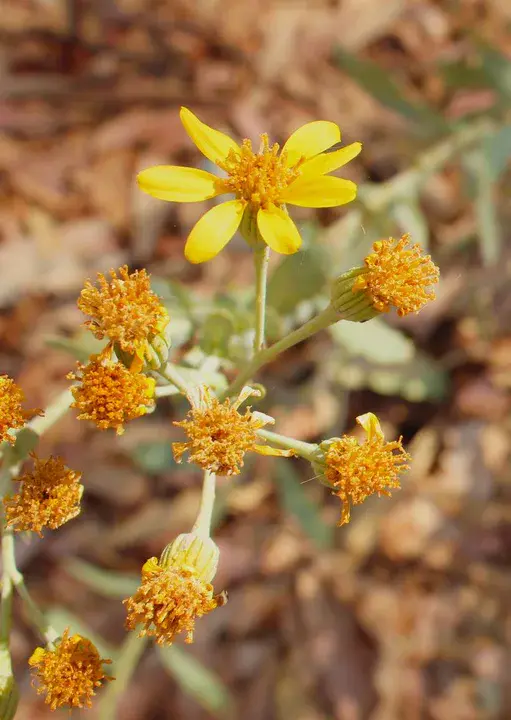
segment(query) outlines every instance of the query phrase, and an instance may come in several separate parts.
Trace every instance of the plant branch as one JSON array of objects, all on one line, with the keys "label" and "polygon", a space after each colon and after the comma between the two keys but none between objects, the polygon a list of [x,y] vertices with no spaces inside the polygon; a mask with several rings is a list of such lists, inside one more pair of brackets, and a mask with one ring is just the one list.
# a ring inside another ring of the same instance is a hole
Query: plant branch
[{"label": "plant branch", "polygon": [[216,474],[205,470],[204,474],[202,492],[200,506],[197,518],[191,531],[205,538],[209,538],[210,536],[216,490]]},{"label": "plant branch", "polygon": [[270,252],[270,248],[265,244],[254,251],[254,259],[256,279],[255,294],[255,326],[254,349],[254,354],[260,351],[263,347],[265,343],[265,327],[266,305],[267,281]]}]

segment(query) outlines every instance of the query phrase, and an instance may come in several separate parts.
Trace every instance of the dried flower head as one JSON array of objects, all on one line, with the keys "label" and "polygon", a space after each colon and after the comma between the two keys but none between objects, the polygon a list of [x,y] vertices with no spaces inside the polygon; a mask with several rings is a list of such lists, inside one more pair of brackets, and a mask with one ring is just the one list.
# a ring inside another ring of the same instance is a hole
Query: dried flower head
[{"label": "dried flower head", "polygon": [[114,679],[105,674],[102,664],[111,664],[110,659],[102,659],[98,651],[91,641],[77,634],[70,636],[67,628],[53,650],[40,647],[36,648],[29,660],[29,664],[34,671],[34,680],[38,680],[37,693],[46,695],[45,700],[52,710],[63,707],[74,708],[91,707],[91,700],[97,689],[105,681]]},{"label": "dried flower head", "polygon": [[110,281],[102,273],[98,273],[99,288],[95,287],[90,281],[86,282],[77,303],[80,310],[91,317],[85,324],[98,339],[108,338],[112,343],[116,343],[122,351],[138,358],[139,364],[137,369],[141,369],[144,359],[152,356],[151,343],[157,337],[161,336],[169,322],[169,317],[167,311],[150,287],[150,280],[145,268],[130,274],[127,266],[122,266],[117,273],[112,268]]},{"label": "dried flower head", "polygon": [[230,399],[220,402],[208,387],[200,387],[198,400],[189,396],[192,407],[185,420],[173,423],[184,430],[189,439],[187,442],[178,442],[173,444],[173,451],[176,462],[181,462],[184,452],[189,451],[189,461],[198,465],[203,469],[223,475],[238,475],[243,466],[245,453],[251,451],[266,455],[290,456],[294,452],[281,450],[257,443],[257,431],[267,424],[274,423],[274,418],[259,412],[252,412],[248,407],[243,414],[238,410],[240,406],[249,396],[261,394],[256,390],[247,386],[243,388],[237,399],[233,403]]},{"label": "dried flower head", "polygon": [[386,442],[377,417],[372,412],[357,417],[357,421],[364,429],[367,435],[366,441],[361,444],[353,437],[345,436],[327,441],[320,446],[324,453],[322,462],[324,475],[328,484],[342,501],[343,505],[340,526],[350,521],[351,506],[360,504],[371,494],[385,495],[390,496],[389,489],[400,489],[398,476],[405,471],[411,458],[402,446],[402,438],[396,441]]},{"label": "dried flower head", "polygon": [[5,375],[0,375],[0,442],[6,441],[12,444],[15,442],[15,436],[11,435],[9,431],[23,428],[29,418],[36,414],[43,415],[42,410],[36,409],[27,411],[22,409],[21,405],[24,399],[24,395],[21,389],[12,379]]},{"label": "dried flower head", "polygon": [[293,132],[281,149],[277,143],[271,145],[266,134],[261,135],[261,143],[258,152],[254,151],[250,140],[246,139],[240,146],[232,138],[206,125],[188,109],[183,107],[180,112],[180,118],[186,131],[201,152],[227,174],[227,178],[221,178],[206,171],[188,167],[162,166],[151,167],[138,174],[137,181],[143,191],[159,199],[175,202],[191,202],[204,200],[232,192],[236,198],[217,205],[200,219],[190,233],[185,248],[185,256],[192,264],[211,260],[229,242],[239,228],[244,225],[254,228],[250,233],[279,253],[288,254],[296,252],[301,244],[301,238],[297,228],[285,209],[288,204],[307,207],[333,207],[350,202],[356,197],[357,188],[353,182],[329,174],[345,165],[360,153],[362,144],[356,143],[337,149],[333,149],[341,140],[340,128],[334,122],[318,121],[308,123]]},{"label": "dried flower head", "polygon": [[54,530],[78,515],[80,511],[80,502],[84,487],[80,483],[81,473],[68,469],[61,458],[52,456],[46,460],[39,459],[36,455],[32,454],[34,461],[34,470],[15,479],[22,484],[18,494],[4,498],[4,502],[7,524],[14,527],[15,531],[28,531],[37,532],[40,536],[44,527]]},{"label": "dried flower head", "polygon": [[106,361],[98,356],[92,356],[88,365],[79,365],[77,374],[71,373],[67,378],[79,380],[79,384],[71,388],[74,400],[71,406],[79,410],[78,419],[91,420],[100,429],[115,428],[118,435],[124,432],[124,423],[144,415],[154,403],[155,381],[141,373],[131,372],[122,363]]},{"label": "dried flower head", "polygon": [[215,573],[218,560],[218,549],[210,538],[205,539],[191,533],[179,537],[174,543],[165,549],[159,561],[153,557],[146,562],[142,569],[142,582],[135,594],[124,601],[127,607],[127,628],[131,630],[142,624],[140,636],[153,636],[158,644],[171,644],[178,633],[187,632],[185,642],[192,643],[195,620],[225,603],[226,599],[224,594],[216,596],[210,583]]},{"label": "dried flower head", "polygon": [[408,248],[409,235],[403,235],[399,242],[391,238],[374,243],[373,248],[374,252],[365,258],[366,271],[357,277],[353,286],[353,292],[364,291],[371,297],[373,305],[379,312],[388,312],[391,306],[395,306],[400,317],[413,312],[417,313],[422,307],[435,298],[435,294],[431,286],[439,281],[439,269],[432,261],[430,255],[422,255],[420,245],[415,244]]}]

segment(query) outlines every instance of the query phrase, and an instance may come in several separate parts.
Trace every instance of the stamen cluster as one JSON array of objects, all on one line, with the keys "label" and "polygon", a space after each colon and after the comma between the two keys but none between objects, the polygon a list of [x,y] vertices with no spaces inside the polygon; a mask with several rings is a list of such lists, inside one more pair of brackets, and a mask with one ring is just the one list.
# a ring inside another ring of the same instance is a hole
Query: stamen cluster
[{"label": "stamen cluster", "polygon": [[242,143],[240,152],[231,150],[225,160],[217,163],[229,176],[224,182],[226,187],[238,197],[250,203],[254,212],[261,207],[266,209],[270,204],[280,205],[282,193],[300,174],[298,167],[288,167],[286,163],[286,153],[279,154],[279,146],[276,142],[270,147],[267,133],[261,135],[261,146],[258,154],[253,152],[251,141],[246,138]]},{"label": "stamen cluster", "polygon": [[174,422],[176,426],[181,427],[189,438],[188,442],[177,442],[173,444],[173,451],[176,462],[181,462],[184,452],[189,451],[189,461],[198,465],[203,469],[223,475],[235,475],[239,473],[244,463],[244,456],[247,451],[257,451],[257,432],[267,421],[261,419],[247,408],[242,415],[238,409],[238,402],[232,403],[230,399],[220,402],[208,388],[201,388],[201,401],[189,411],[185,420]]},{"label": "stamen cluster", "polygon": [[4,498],[4,502],[7,524],[14,527],[15,531],[31,531],[42,535],[41,530],[45,527],[55,530],[78,515],[80,511],[80,502],[84,487],[80,483],[81,473],[70,470],[66,467],[62,458],[52,456],[46,460],[41,460],[33,453],[34,465],[33,471],[24,474],[16,479],[22,484],[19,493]]},{"label": "stamen cluster", "polygon": [[151,558],[142,567],[142,583],[133,596],[125,600],[128,614],[126,624],[131,631],[141,624],[140,636],[150,636],[155,638],[158,644],[171,644],[178,633],[187,632],[185,642],[192,643],[195,619],[213,610],[223,603],[221,597],[214,597],[212,585],[200,579],[199,571],[192,565],[187,566],[173,561],[165,567],[159,564],[157,558]]},{"label": "stamen cluster", "polygon": [[28,663],[34,671],[34,679],[38,681],[37,693],[46,695],[45,700],[52,710],[63,707],[74,708],[91,707],[91,700],[97,689],[103,682],[113,679],[105,675],[102,665],[111,663],[111,660],[101,658],[97,649],[90,640],[77,634],[70,637],[67,629],[54,649],[36,648]]},{"label": "stamen cluster", "polygon": [[439,269],[433,262],[430,255],[422,255],[419,243],[407,248],[409,241],[409,235],[403,235],[399,242],[391,238],[373,243],[374,252],[365,258],[366,272],[357,277],[352,288],[354,292],[362,290],[369,295],[375,308],[380,312],[388,312],[391,306],[396,307],[399,317],[413,312],[417,313],[422,307],[435,298],[435,294],[431,286],[439,281]]},{"label": "stamen cluster", "polygon": [[169,322],[169,317],[165,308],[150,287],[150,279],[145,269],[130,273],[126,265],[119,269],[118,274],[112,268],[109,281],[102,273],[98,273],[99,288],[95,287],[90,281],[86,282],[77,304],[80,310],[91,317],[85,324],[99,340],[108,337],[111,342],[118,344],[122,351],[133,355],[143,353],[145,344],[163,331]]},{"label": "stamen cluster", "polygon": [[15,430],[23,428],[29,418],[35,414],[42,414],[42,411],[36,410],[26,411],[22,409],[22,403],[24,399],[24,394],[22,390],[12,379],[5,375],[0,375],[0,442],[6,441],[12,444],[15,442],[15,437],[8,432],[11,430]]},{"label": "stamen cluster", "polygon": [[123,434],[125,422],[143,416],[154,403],[155,381],[141,373],[131,372],[122,363],[106,361],[99,356],[93,356],[87,365],[78,365],[78,373],[67,376],[80,382],[71,389],[74,399],[71,406],[81,411],[77,418],[92,421],[100,429],[115,428],[118,434]]}]

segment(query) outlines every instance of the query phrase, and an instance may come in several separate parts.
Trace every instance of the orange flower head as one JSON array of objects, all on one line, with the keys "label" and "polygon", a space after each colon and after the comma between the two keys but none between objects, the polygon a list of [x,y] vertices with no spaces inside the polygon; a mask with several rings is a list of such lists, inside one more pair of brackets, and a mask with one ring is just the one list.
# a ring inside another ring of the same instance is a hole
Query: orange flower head
[{"label": "orange flower head", "polygon": [[28,419],[37,414],[42,415],[42,411],[38,409],[26,411],[22,409],[21,405],[24,399],[24,395],[21,389],[12,379],[5,375],[0,375],[0,442],[6,441],[12,444],[15,444],[15,437],[8,431],[20,429],[24,427]]},{"label": "orange flower head", "polygon": [[144,359],[151,359],[153,355],[152,346],[156,338],[158,343],[164,336],[164,332],[169,322],[168,312],[151,289],[149,276],[144,269],[130,274],[127,266],[122,266],[117,273],[112,268],[110,281],[102,273],[98,273],[99,288],[87,281],[77,303],[80,310],[91,317],[85,324],[99,340],[106,337],[122,351],[136,358],[136,369],[141,369]]},{"label": "orange flower head", "polygon": [[21,483],[21,489],[16,495],[4,497],[4,502],[7,524],[14,527],[15,531],[30,531],[35,532],[42,536],[42,529],[46,527],[54,530],[78,515],[80,511],[80,502],[84,487],[80,483],[81,473],[75,472],[67,468],[61,458],[52,456],[46,460],[39,459],[36,455],[32,454],[34,461],[34,470],[15,479]]},{"label": "orange flower head", "polygon": [[127,607],[127,629],[132,630],[141,625],[140,636],[150,636],[155,638],[158,644],[172,644],[176,635],[186,631],[185,642],[192,643],[196,619],[225,604],[226,598],[225,594],[215,596],[211,582],[215,573],[218,561],[218,549],[210,538],[204,539],[193,533],[181,536],[164,551],[159,561],[154,557],[148,560],[142,568],[142,582],[135,594],[124,601]]},{"label": "orange flower head", "polygon": [[281,455],[290,456],[292,452],[279,450],[257,443],[257,431],[267,424],[275,422],[272,417],[259,412],[252,412],[248,407],[243,414],[238,410],[240,406],[250,395],[259,395],[259,392],[246,386],[235,401],[227,399],[221,403],[206,386],[199,388],[199,397],[198,402],[189,397],[192,407],[185,420],[173,423],[184,430],[189,439],[187,442],[178,442],[173,444],[173,451],[176,462],[181,462],[184,452],[189,451],[189,462],[195,463],[205,470],[223,475],[238,475],[244,463],[244,453],[251,451],[266,455]]},{"label": "orange flower head", "polygon": [[88,365],[78,365],[78,373],[68,375],[69,378],[79,380],[79,384],[71,388],[74,400],[71,406],[81,411],[77,418],[94,422],[99,429],[115,428],[118,435],[122,434],[126,422],[142,416],[154,405],[155,381],[141,373],[131,372],[122,363],[105,361],[100,356],[92,356]]},{"label": "orange flower head", "polygon": [[399,242],[391,238],[374,243],[373,248],[374,252],[365,258],[366,271],[357,277],[352,288],[353,292],[363,291],[371,298],[374,308],[380,312],[388,312],[391,306],[395,307],[399,316],[404,316],[413,312],[418,313],[423,306],[435,298],[435,293],[431,286],[439,281],[439,269],[432,261],[430,255],[422,255],[421,247],[417,243],[408,248],[409,235],[403,235]]},{"label": "orange flower head", "polygon": [[400,489],[398,476],[409,468],[410,455],[402,448],[402,438],[396,441],[386,442],[377,417],[371,412],[356,418],[357,422],[363,427],[367,435],[366,441],[360,445],[354,437],[345,436],[327,441],[320,446],[324,453],[322,464],[324,475],[328,484],[343,503],[342,515],[339,525],[348,523],[350,519],[351,506],[361,504],[369,496],[374,494],[390,496],[389,489]]},{"label": "orange flower head", "polygon": [[29,660],[29,664],[34,672],[34,679],[37,683],[37,694],[46,695],[45,700],[52,710],[63,707],[72,708],[91,707],[91,701],[97,690],[105,681],[114,679],[106,675],[102,666],[112,662],[108,659],[102,659],[98,651],[91,641],[77,634],[70,637],[68,628],[53,649],[37,647]]}]

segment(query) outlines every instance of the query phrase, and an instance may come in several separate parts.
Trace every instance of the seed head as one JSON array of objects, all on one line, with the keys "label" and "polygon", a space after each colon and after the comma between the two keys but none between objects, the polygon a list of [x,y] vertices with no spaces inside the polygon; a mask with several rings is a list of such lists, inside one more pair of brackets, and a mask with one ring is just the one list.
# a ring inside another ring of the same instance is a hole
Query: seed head
[{"label": "seed head", "polygon": [[79,410],[78,419],[91,420],[100,429],[115,428],[118,435],[124,432],[124,423],[144,415],[154,403],[155,381],[141,373],[132,372],[119,362],[106,362],[98,356],[92,356],[88,365],[78,365],[78,372],[69,374],[67,378],[79,380],[79,384],[71,388],[74,400],[71,406]]},{"label": "seed head", "polygon": [[99,686],[105,681],[114,679],[105,675],[102,665],[111,663],[110,659],[102,659],[98,651],[91,641],[77,634],[70,637],[68,628],[54,649],[36,648],[28,663],[34,671],[34,678],[37,682],[37,693],[46,695],[45,700],[52,710],[63,707],[74,708],[91,707],[91,700]]},{"label": "seed head", "polygon": [[211,539],[205,540],[191,534],[182,536],[164,551],[159,561],[154,557],[148,560],[142,568],[142,582],[135,594],[124,601],[127,607],[127,617],[126,626],[130,631],[142,624],[140,636],[150,636],[155,638],[158,645],[171,644],[178,633],[187,632],[185,642],[192,643],[195,620],[225,603],[225,595],[215,596],[210,580],[215,571],[218,558],[218,550]]},{"label": "seed head", "polygon": [[420,245],[415,244],[407,248],[409,241],[409,235],[403,235],[399,242],[391,238],[374,243],[373,248],[374,252],[365,258],[366,272],[358,276],[353,285],[353,292],[364,291],[371,298],[374,308],[380,312],[388,312],[391,306],[395,306],[400,317],[413,312],[417,313],[422,307],[435,298],[435,294],[431,286],[439,281],[439,269],[432,261],[430,255],[422,255]]},{"label": "seed head", "polygon": [[42,411],[38,409],[27,411],[22,409],[21,404],[24,399],[24,394],[20,387],[10,378],[5,375],[0,375],[0,442],[6,441],[12,444],[15,442],[15,437],[8,432],[11,430],[21,429],[32,416],[37,414],[42,415]]},{"label": "seed head", "polygon": [[357,417],[357,421],[367,433],[367,440],[361,444],[354,438],[346,435],[341,438],[335,438],[320,445],[324,453],[322,463],[324,467],[324,475],[328,484],[343,503],[340,525],[347,523],[350,519],[351,506],[360,504],[370,495],[374,494],[390,496],[389,489],[400,489],[398,476],[405,471],[411,458],[402,446],[402,438],[396,441],[386,442],[377,417],[371,413]]},{"label": "seed head", "polygon": [[22,484],[19,493],[3,498],[7,523],[17,531],[30,531],[35,532],[42,536],[41,530],[45,527],[55,530],[79,514],[80,510],[80,501],[83,491],[83,487],[80,483],[81,473],[72,471],[66,467],[62,458],[52,456],[46,460],[39,459],[36,455],[32,454],[34,461],[34,470],[15,479]]},{"label": "seed head", "polygon": [[118,274],[112,268],[109,281],[102,273],[98,273],[98,289],[90,281],[86,282],[77,303],[80,310],[91,317],[85,324],[99,340],[108,337],[112,344],[118,344],[121,351],[137,357],[142,361],[146,357],[151,355],[150,348],[152,341],[163,333],[169,321],[169,317],[167,311],[150,287],[150,279],[145,269],[130,273],[126,265],[119,269]]}]

